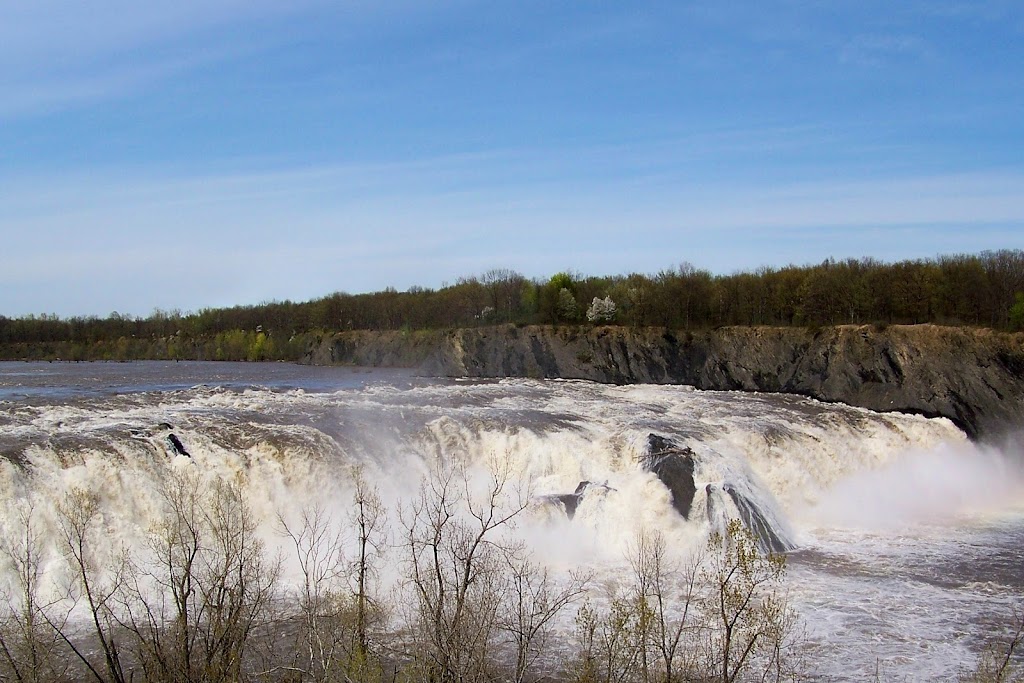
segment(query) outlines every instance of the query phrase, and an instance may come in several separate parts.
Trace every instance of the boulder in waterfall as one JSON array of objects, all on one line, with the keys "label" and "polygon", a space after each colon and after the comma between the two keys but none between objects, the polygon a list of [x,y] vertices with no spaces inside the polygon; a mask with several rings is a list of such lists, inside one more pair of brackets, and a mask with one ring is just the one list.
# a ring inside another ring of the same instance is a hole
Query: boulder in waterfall
[{"label": "boulder in waterfall", "polygon": [[578,507],[588,491],[592,491],[598,489],[605,491],[610,491],[614,490],[605,483],[599,484],[588,481],[581,481],[573,493],[567,494],[554,494],[542,497],[546,501],[560,505],[563,509],[568,519],[572,520],[575,516]]},{"label": "boulder in waterfall", "polygon": [[167,435],[167,439],[173,452],[178,455],[181,455],[192,458],[190,454],[185,448],[181,441],[173,432]]},{"label": "boulder in waterfall", "polygon": [[780,535],[772,526],[765,515],[755,502],[741,493],[733,486],[729,484],[724,484],[723,489],[729,495],[740,514],[741,519],[744,524],[757,540],[760,547],[763,551],[777,553],[785,552],[793,549],[792,544],[783,539]]},{"label": "boulder in waterfall", "polygon": [[688,520],[696,490],[694,479],[694,452],[688,448],[681,448],[663,437],[651,433],[648,437],[647,451],[640,461],[644,469],[655,474],[670,491],[674,508]]}]

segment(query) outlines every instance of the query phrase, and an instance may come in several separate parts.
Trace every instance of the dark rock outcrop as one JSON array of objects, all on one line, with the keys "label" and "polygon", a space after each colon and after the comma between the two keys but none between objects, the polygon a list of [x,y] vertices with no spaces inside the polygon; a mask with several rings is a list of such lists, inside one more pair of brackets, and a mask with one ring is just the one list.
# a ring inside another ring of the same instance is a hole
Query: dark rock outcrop
[{"label": "dark rock outcrop", "polygon": [[696,491],[694,479],[694,452],[688,448],[680,448],[664,438],[651,433],[648,437],[648,447],[641,463],[644,469],[654,473],[669,490],[672,496],[672,505],[684,518],[689,519],[692,504]]},{"label": "dark rock outcrop", "polygon": [[580,481],[573,494],[555,494],[544,497],[546,500],[560,504],[562,506],[567,517],[571,520],[575,517],[576,511],[580,503],[589,490],[596,488],[606,491],[613,490],[606,484],[598,484],[588,481]]},{"label": "dark rock outcrop", "polygon": [[179,455],[182,455],[191,458],[191,454],[186,450],[183,444],[177,435],[170,433],[167,437],[169,443],[173,452]]},{"label": "dark rock outcrop", "polygon": [[182,455],[190,458],[192,457],[181,440],[172,430],[174,429],[173,425],[167,422],[162,422],[153,427],[138,427],[129,429],[129,434],[132,438],[150,442],[152,443],[156,440],[163,440],[166,451],[172,455]]},{"label": "dark rock outcrop", "polygon": [[1024,411],[1024,334],[1005,334],[989,330],[926,325],[877,327],[868,326],[840,326],[811,330],[803,328],[735,327],[681,333],[662,328],[506,326],[447,331],[403,332],[346,332],[325,338],[310,349],[305,362],[420,368],[426,374],[466,377],[521,377],[583,379],[609,383],[651,383],[686,384],[708,390],[735,390],[791,393],[883,411],[897,411],[949,418],[973,437],[998,437],[1002,431],[1022,426]]},{"label": "dark rock outcrop", "polygon": [[713,524],[718,513],[717,504],[715,496],[717,490],[714,484],[709,483],[705,486],[706,500],[706,514],[708,522]]},{"label": "dark rock outcrop", "polygon": [[794,549],[792,545],[783,540],[767,520],[764,514],[754,502],[741,494],[732,485],[726,484],[722,487],[733,501],[740,514],[741,519],[746,528],[753,534],[762,550],[770,552],[779,553]]}]

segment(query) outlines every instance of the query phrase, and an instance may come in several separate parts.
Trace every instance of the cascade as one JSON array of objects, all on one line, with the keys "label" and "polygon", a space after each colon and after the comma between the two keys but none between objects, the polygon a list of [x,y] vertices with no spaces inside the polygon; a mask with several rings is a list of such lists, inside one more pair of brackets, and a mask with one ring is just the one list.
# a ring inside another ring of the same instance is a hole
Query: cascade
[{"label": "cascade", "polygon": [[[699,391],[677,386],[613,386],[558,380],[447,381],[388,377],[331,388],[318,376],[308,386],[272,386],[175,382],[173,387],[103,390],[103,385],[69,395],[38,392],[0,402],[0,494],[7,503],[0,515],[0,532],[11,538],[23,516],[32,516],[45,558],[43,584],[57,588],[68,579],[59,548],[58,505],[76,490],[95,497],[102,522],[102,550],[111,559],[123,548],[143,549],[161,515],[161,495],[175,478],[189,472],[207,482],[230,482],[242,488],[261,537],[272,548],[285,548],[279,524],[315,504],[342,520],[349,513],[354,465],[378,488],[386,508],[396,510],[415,495],[423,475],[439,462],[459,463],[476,472],[502,462],[532,502],[516,532],[541,561],[556,570],[587,567],[611,584],[621,574],[632,542],[644,531],[659,531],[680,554],[705,546],[708,536],[738,517],[766,551],[792,552],[793,598],[801,604],[812,634],[842,632],[850,644],[846,655],[865,676],[876,659],[855,660],[886,621],[864,621],[858,604],[912,604],[926,584],[935,608],[916,626],[929,642],[950,642],[929,673],[942,678],[978,644],[936,619],[948,610],[961,624],[997,608],[1020,591],[1018,546],[964,526],[963,516],[1013,508],[1021,493],[1020,468],[1001,452],[976,446],[948,420],[874,412],[792,396]],[[393,562],[380,581],[396,580],[400,562]],[[295,568],[285,561],[284,580],[296,581]],[[986,581],[984,595],[970,589],[974,580]],[[909,630],[894,621],[893,639]],[[906,652],[893,645],[895,661]]]}]

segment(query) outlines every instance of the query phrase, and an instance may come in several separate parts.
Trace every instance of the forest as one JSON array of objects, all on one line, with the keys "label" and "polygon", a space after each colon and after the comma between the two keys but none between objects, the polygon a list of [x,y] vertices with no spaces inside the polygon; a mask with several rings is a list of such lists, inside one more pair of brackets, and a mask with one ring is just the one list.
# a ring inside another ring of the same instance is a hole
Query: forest
[{"label": "forest", "polygon": [[530,279],[511,269],[493,269],[436,289],[413,287],[403,293],[394,289],[362,294],[335,293],[307,302],[278,301],[185,313],[159,310],[144,318],[112,313],[106,317],[61,317],[45,314],[14,318],[0,317],[0,359],[118,359],[295,360],[301,357],[313,335],[348,330],[401,330],[446,329],[502,324],[594,324],[698,329],[732,325],[817,326],[844,324],[935,324],[975,326],[1010,331],[1024,329],[1024,250],[1001,250],[886,263],[872,258],[851,259],[717,275],[687,263],[652,274],[593,276],[567,271],[542,279]]}]

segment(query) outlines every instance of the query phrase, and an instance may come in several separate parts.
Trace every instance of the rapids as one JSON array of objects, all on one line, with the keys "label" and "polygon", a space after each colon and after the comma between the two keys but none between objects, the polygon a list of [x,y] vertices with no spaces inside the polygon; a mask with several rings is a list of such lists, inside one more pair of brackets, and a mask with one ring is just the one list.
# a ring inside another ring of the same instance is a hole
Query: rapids
[{"label": "rapids", "polygon": [[[76,486],[99,493],[111,548],[141,542],[164,479],[175,469],[196,468],[205,476],[241,482],[268,543],[281,543],[275,521],[315,501],[343,515],[351,484],[348,466],[359,463],[390,506],[410,497],[430,461],[455,458],[471,464],[504,456],[528,484],[535,508],[520,533],[544,562],[559,571],[586,566],[613,583],[639,530],[659,530],[680,550],[699,548],[729,517],[742,517],[766,544],[789,549],[789,596],[807,629],[806,648],[822,680],[860,680],[880,671],[881,679],[946,680],[974,661],[997,617],[1019,604],[1024,590],[1024,514],[1021,469],[1011,446],[1000,450],[973,445],[950,421],[825,404],[794,396],[697,391],[683,386],[614,386],[575,381],[427,379],[401,371],[244,364],[146,363],[124,364],[0,364],[0,491],[6,510],[0,524],[9,532],[30,501],[45,526],[53,521],[52,502]],[[673,493],[645,463],[653,435],[692,454],[694,493],[688,519],[673,506]],[[46,567],[59,584],[60,563]],[[571,516],[563,498],[576,492]]]}]

